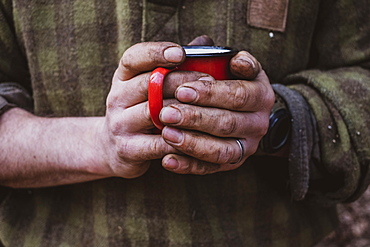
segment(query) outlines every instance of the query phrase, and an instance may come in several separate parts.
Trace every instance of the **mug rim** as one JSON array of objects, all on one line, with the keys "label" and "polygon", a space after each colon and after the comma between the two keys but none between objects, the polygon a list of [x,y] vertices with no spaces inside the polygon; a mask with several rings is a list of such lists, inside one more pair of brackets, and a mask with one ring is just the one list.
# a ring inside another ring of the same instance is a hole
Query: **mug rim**
[{"label": "mug rim", "polygon": [[[186,55],[186,57],[209,57],[226,56],[230,56],[235,55],[238,51],[235,49],[230,47],[224,46],[192,46],[187,45],[182,47],[185,51]],[[189,54],[186,52],[187,50],[191,50],[194,49],[203,49],[207,51],[208,50],[215,50],[219,52],[211,52],[213,51],[203,53],[195,54]]]}]

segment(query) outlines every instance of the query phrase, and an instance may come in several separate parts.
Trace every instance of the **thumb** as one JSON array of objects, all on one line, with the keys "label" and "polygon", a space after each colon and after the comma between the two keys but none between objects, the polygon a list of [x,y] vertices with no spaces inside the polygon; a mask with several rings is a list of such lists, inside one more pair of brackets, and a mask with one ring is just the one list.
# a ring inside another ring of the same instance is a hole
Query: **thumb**
[{"label": "thumb", "polygon": [[126,50],[120,60],[118,68],[115,73],[115,77],[122,81],[130,79],[141,73],[155,69],[157,67],[174,67],[180,64],[185,58],[185,53],[181,46],[174,43],[168,42],[148,42],[144,43],[139,43],[133,46]]},{"label": "thumb", "polygon": [[232,58],[230,62],[230,69],[232,73],[233,74],[239,78],[242,79],[252,80],[255,79],[262,69],[261,65],[254,56],[252,56],[249,52],[245,51],[240,51],[237,55]]}]

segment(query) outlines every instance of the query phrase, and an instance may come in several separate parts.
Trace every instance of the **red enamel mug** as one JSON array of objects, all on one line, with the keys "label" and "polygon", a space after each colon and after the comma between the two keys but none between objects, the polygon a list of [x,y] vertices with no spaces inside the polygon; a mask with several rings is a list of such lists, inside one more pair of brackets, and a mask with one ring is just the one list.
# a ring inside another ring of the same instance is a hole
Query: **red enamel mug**
[{"label": "red enamel mug", "polygon": [[159,117],[160,112],[163,107],[163,82],[166,75],[172,71],[176,70],[191,71],[197,71],[211,75],[214,79],[219,80],[231,79],[232,77],[229,67],[229,63],[231,59],[238,51],[228,47],[212,46],[183,46],[186,54],[186,60],[180,65],[173,69],[169,69],[160,67],[155,69],[151,74],[148,87],[148,98],[150,115],[153,122],[156,127],[161,130],[164,126]]}]

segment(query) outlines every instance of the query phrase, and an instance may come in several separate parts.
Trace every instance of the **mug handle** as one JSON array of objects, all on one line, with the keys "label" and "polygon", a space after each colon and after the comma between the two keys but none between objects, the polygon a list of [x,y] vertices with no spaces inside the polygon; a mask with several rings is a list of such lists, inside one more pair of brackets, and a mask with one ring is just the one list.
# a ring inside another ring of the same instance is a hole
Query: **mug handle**
[{"label": "mug handle", "polygon": [[160,112],[163,107],[163,84],[165,76],[169,73],[175,69],[168,69],[160,67],[159,67],[152,71],[152,72],[149,79],[148,88],[148,105],[151,119],[156,128],[160,130],[164,129],[164,124],[160,121],[159,116]]}]

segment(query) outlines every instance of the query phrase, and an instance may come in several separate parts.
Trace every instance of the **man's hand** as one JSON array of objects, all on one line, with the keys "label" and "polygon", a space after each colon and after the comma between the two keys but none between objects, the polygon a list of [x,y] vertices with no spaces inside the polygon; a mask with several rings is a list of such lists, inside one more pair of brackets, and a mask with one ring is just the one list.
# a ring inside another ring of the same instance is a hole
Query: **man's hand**
[{"label": "man's hand", "polygon": [[[115,176],[130,178],[139,176],[146,172],[150,165],[150,161],[164,157],[167,153],[174,153],[178,152],[177,150],[166,143],[160,135],[154,135],[153,132],[154,127],[149,114],[147,101],[149,72],[158,66],[173,67],[179,64],[186,58],[183,49],[178,45],[166,42],[158,43],[150,42],[148,43],[140,43],[129,48],[124,54],[114,75],[110,92],[107,99],[107,112],[101,138],[109,166]],[[194,76],[183,80],[196,80]],[[172,91],[176,89],[176,85],[172,85]]]},{"label": "man's hand", "polygon": [[[56,118],[38,117],[18,108],[11,109],[0,116],[0,181],[1,185],[13,187],[42,187],[76,183],[116,176],[130,178],[139,176],[146,171],[151,160],[161,158],[169,153],[179,152],[166,143],[161,136],[150,134],[153,125],[149,117],[147,106],[147,83],[149,74],[143,72],[151,70],[157,66],[174,66],[183,60],[184,56],[182,48],[176,44],[168,43],[158,43],[154,44],[140,44],[129,49],[123,57],[114,77],[111,91],[107,100],[107,117],[80,117]],[[196,79],[190,77],[190,81]]]},{"label": "man's hand", "polygon": [[[217,81],[208,75],[196,81],[186,83],[177,88],[175,95],[176,99],[185,104],[172,104],[164,108],[161,113],[161,121],[167,126],[163,130],[162,135],[166,142],[187,155],[169,154],[163,160],[163,166],[167,169],[179,173],[204,174],[234,169],[238,167],[251,155],[256,151],[260,140],[267,131],[269,122],[269,115],[274,102],[274,94],[268,78],[255,58],[247,52],[241,51],[231,61],[230,66],[232,73],[240,79],[234,80]],[[239,147],[236,138],[242,142],[243,149]],[[236,164],[241,154],[243,159]]]},{"label": "man's hand", "polygon": [[[162,164],[166,169],[179,173],[203,174],[234,169],[241,165],[245,159],[256,151],[260,138],[266,133],[268,125],[268,117],[274,100],[274,96],[267,77],[261,69],[260,65],[248,52],[241,52],[233,58],[230,65],[232,71],[240,80],[215,81],[212,77],[198,72],[184,72],[178,71],[170,73],[166,78],[164,84],[164,90],[165,106],[161,114],[161,121],[166,125],[161,136],[150,134],[153,127],[148,111],[147,100],[148,82],[150,71],[157,67],[174,67],[185,59],[183,51],[178,45],[171,43],[152,43],[139,43],[128,49],[123,56],[114,77],[112,88],[107,101],[107,114],[105,124],[105,130],[110,138],[104,141],[112,170],[118,175],[129,177],[139,176],[147,170],[150,160],[164,157]],[[236,139],[243,143],[243,155]],[[242,155],[243,159],[239,161]]]}]

